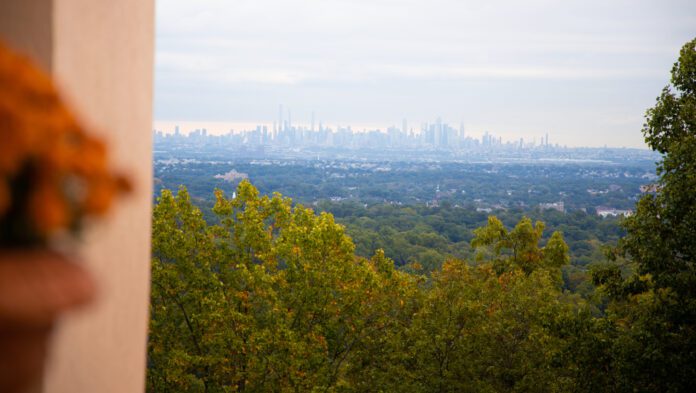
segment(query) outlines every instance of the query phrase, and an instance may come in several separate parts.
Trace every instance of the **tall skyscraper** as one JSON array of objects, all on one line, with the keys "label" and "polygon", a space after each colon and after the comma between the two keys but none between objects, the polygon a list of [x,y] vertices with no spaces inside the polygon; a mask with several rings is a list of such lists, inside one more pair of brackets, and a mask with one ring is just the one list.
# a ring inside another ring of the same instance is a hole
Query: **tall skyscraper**
[{"label": "tall skyscraper", "polygon": [[279,131],[282,131],[283,129],[283,107],[281,103],[279,106],[278,119]]}]

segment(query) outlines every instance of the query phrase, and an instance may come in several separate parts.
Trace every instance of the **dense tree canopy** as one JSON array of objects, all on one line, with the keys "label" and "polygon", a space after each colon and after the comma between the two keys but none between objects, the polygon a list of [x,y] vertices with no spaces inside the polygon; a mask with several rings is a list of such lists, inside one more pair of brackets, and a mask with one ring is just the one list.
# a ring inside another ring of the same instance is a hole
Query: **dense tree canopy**
[{"label": "dense tree canopy", "polygon": [[344,383],[347,371],[359,349],[378,337],[404,309],[409,293],[415,290],[416,278],[394,270],[392,262],[378,253],[373,260],[355,259],[352,243],[328,213],[318,216],[301,206],[292,206],[290,200],[281,196],[261,197],[250,183],[244,182],[238,187],[236,199],[228,199],[219,192],[215,211],[221,218],[221,225],[208,226],[184,189],[175,196],[164,190],[154,213],[152,313],[148,386],[153,391],[306,391],[319,387],[334,387]]},{"label": "dense tree canopy", "polygon": [[249,182],[242,182],[231,200],[218,191],[215,212],[220,218],[218,225],[208,225],[183,187],[176,196],[164,190],[154,211],[152,316],[149,350],[148,388],[152,391],[374,391],[376,386],[388,391],[530,391],[542,386],[549,391],[562,390],[573,378],[557,380],[555,372],[568,366],[557,358],[565,350],[555,326],[559,320],[577,318],[585,306],[559,287],[560,267],[568,261],[568,249],[560,234],[554,234],[544,248],[538,245],[544,225],[524,219],[510,232],[493,216],[488,226],[478,231],[473,243],[478,247],[495,249],[489,256],[480,256],[475,264],[451,259],[430,278],[397,270],[380,250],[370,260],[355,256],[353,244],[330,214],[317,214],[279,195],[261,196]]},{"label": "dense tree canopy", "polygon": [[625,222],[627,234],[622,240],[618,251],[632,262],[635,273],[624,279],[616,265],[595,272],[595,281],[603,285],[613,300],[609,316],[616,323],[618,335],[614,343],[614,364],[617,380],[631,391],[689,391],[696,377],[696,192],[696,85],[696,39],[682,47],[679,59],[672,69],[671,85],[664,88],[655,106],[647,111],[643,132],[649,146],[664,155],[658,167],[658,192],[654,195],[647,195],[638,202],[636,214]]}]

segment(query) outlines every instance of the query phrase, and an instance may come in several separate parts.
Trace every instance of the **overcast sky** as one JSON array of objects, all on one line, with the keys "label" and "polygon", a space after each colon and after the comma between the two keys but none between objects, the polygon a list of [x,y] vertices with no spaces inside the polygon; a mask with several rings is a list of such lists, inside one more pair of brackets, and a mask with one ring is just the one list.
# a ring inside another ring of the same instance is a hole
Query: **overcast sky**
[{"label": "overcast sky", "polygon": [[640,131],[644,113],[669,79],[669,72],[682,44],[696,37],[696,1],[639,1],[585,0],[579,1],[343,0],[158,0],[155,100],[156,127],[167,127],[175,123],[272,123],[278,116],[278,104],[291,109],[293,123],[309,123],[313,110],[317,120],[330,125],[379,126],[400,125],[405,117],[413,128],[439,117],[456,126],[462,122],[473,137],[485,131],[510,139],[539,137],[548,131],[552,142],[571,145],[644,147]]}]

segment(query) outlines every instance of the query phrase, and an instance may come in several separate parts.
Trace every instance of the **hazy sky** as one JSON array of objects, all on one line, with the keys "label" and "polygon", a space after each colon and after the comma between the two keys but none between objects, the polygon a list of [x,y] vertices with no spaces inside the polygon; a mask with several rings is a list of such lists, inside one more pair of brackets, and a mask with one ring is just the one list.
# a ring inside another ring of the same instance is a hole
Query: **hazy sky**
[{"label": "hazy sky", "polygon": [[309,123],[312,110],[324,124],[398,126],[405,117],[410,127],[420,129],[420,123],[440,118],[452,124],[463,122],[468,133],[475,136],[487,131],[507,139],[530,138],[549,132],[551,141],[570,145],[643,147],[640,131],[644,113],[668,81],[670,69],[682,44],[696,37],[696,1],[583,0],[579,1],[349,0],[157,0],[155,118],[162,127],[178,122],[272,123],[278,116],[278,104],[291,109],[293,123]]}]

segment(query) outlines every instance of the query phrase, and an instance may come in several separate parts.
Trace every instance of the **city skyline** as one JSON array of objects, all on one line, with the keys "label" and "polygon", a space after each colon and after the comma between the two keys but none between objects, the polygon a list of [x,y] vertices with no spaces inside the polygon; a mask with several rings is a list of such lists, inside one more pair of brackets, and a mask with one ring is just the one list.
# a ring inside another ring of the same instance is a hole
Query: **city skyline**
[{"label": "city skyline", "polygon": [[406,118],[414,125],[440,116],[454,123],[462,121],[472,133],[490,132],[510,139],[552,131],[560,144],[571,145],[645,147],[641,131],[645,110],[652,106],[659,91],[669,82],[669,71],[682,44],[692,37],[696,19],[696,4],[692,1],[571,1],[560,3],[539,0],[530,2],[498,1],[487,3],[447,0],[423,1],[363,0],[288,1],[264,0],[235,2],[166,0],[157,3],[155,117],[158,122],[184,122],[271,123],[277,116],[277,103],[290,107],[297,122],[311,123],[312,112],[329,125],[361,124],[388,127]]},{"label": "city skyline", "polygon": [[[291,129],[299,131],[315,132],[323,130],[335,133],[345,131],[357,134],[373,133],[378,132],[386,135],[395,130],[408,135],[412,134],[416,136],[426,133],[428,128],[440,123],[446,127],[457,130],[464,137],[476,140],[482,140],[488,136],[493,135],[503,144],[518,144],[520,140],[532,145],[549,145],[549,135],[553,131],[539,131],[526,134],[511,135],[495,134],[487,130],[481,131],[469,129],[463,121],[458,123],[450,122],[440,117],[430,121],[411,122],[406,118],[388,125],[380,124],[353,124],[349,123],[337,124],[324,123],[321,119],[315,117],[315,112],[311,113],[310,121],[301,121],[293,122],[291,114],[284,111],[282,117],[279,110],[279,118],[272,121],[246,122],[211,122],[189,121],[153,121],[153,132],[165,135],[179,134],[183,136],[198,132],[204,131],[207,136],[223,136],[233,134],[247,134],[266,129],[270,135],[275,136],[276,132],[285,129]],[[594,144],[590,143],[571,147],[630,147],[628,146],[611,146],[604,144]],[[554,141],[551,145],[570,147],[567,145]],[[637,148],[645,148],[643,145]]]},{"label": "city skyline", "polygon": [[290,115],[286,118],[281,115],[279,110],[279,118],[270,125],[261,123],[250,123],[236,129],[230,127],[224,128],[228,123],[218,123],[216,128],[211,129],[203,123],[183,123],[176,122],[156,124],[153,128],[155,140],[161,142],[169,139],[175,141],[179,138],[200,142],[204,141],[208,138],[217,139],[232,146],[237,145],[304,147],[312,146],[319,147],[341,147],[354,148],[362,146],[392,148],[406,148],[416,150],[423,148],[465,149],[498,146],[507,148],[566,147],[555,142],[549,143],[549,131],[544,134],[504,140],[502,136],[493,134],[486,131],[479,135],[468,133],[463,123],[451,125],[439,118],[432,122],[424,122],[417,126],[408,126],[408,119],[403,119],[400,126],[355,128],[351,124],[331,126],[313,120],[308,124],[297,124],[292,122]]}]

